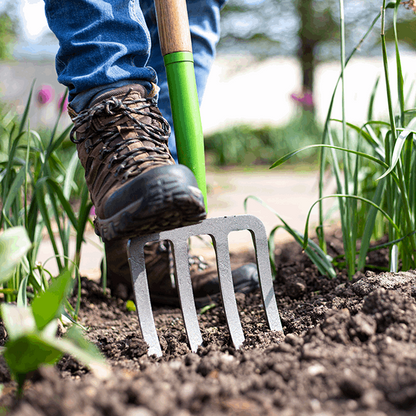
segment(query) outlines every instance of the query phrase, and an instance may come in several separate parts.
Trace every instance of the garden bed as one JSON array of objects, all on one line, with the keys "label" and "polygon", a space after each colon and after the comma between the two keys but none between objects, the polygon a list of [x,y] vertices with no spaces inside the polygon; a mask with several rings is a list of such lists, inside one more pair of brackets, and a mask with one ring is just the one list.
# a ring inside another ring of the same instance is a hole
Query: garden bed
[{"label": "garden bed", "polygon": [[[161,359],[146,356],[146,345],[141,337],[136,313],[127,311],[124,301],[103,294],[98,284],[83,278],[80,322],[89,328],[87,337],[96,344],[107,357],[112,369],[110,377],[100,377],[89,372],[70,357],[64,357],[56,368],[44,368],[35,374],[25,390],[23,398],[17,402],[13,396],[14,385],[3,362],[0,367],[0,375],[5,385],[0,405],[9,409],[8,414],[15,416],[62,415],[171,416],[204,415],[321,415],[410,415],[416,412],[416,272],[376,273],[368,272],[348,281],[343,273],[331,280],[321,276],[297,245],[289,244],[279,249],[277,260],[279,265],[275,289],[285,335],[268,331],[258,291],[250,295],[236,295],[247,341],[239,352],[232,349],[222,309],[218,306],[199,316],[205,345],[195,355],[189,351],[179,309],[155,308],[156,322],[164,355]],[[385,266],[385,253],[378,253],[378,258],[371,261]],[[238,254],[250,258],[252,253]]]}]

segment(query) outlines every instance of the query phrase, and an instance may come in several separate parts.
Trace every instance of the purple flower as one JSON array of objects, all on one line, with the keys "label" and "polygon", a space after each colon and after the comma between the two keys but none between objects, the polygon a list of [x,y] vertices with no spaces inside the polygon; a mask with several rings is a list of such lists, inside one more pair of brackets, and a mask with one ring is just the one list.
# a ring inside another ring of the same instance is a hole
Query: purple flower
[{"label": "purple flower", "polygon": [[49,104],[53,99],[54,95],[54,90],[52,86],[44,84],[46,85],[42,85],[41,89],[38,92],[37,96],[37,100],[38,104],[42,106],[45,105]]},{"label": "purple flower", "polygon": [[297,94],[291,94],[291,98],[303,107],[308,108],[313,108],[314,105],[312,93],[310,92],[303,92],[305,93]]},{"label": "purple flower", "polygon": [[89,214],[91,216],[95,216],[96,214],[95,210],[95,206],[92,206],[92,207]]}]

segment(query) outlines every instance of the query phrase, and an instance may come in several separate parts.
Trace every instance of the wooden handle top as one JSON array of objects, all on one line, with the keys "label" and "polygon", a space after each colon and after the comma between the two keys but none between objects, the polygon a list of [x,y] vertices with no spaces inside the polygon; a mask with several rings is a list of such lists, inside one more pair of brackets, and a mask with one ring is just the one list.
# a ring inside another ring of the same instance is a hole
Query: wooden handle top
[{"label": "wooden handle top", "polygon": [[190,34],[188,14],[186,4],[186,0],[155,0],[159,35],[162,53],[163,56],[175,52],[192,52],[191,38]]}]

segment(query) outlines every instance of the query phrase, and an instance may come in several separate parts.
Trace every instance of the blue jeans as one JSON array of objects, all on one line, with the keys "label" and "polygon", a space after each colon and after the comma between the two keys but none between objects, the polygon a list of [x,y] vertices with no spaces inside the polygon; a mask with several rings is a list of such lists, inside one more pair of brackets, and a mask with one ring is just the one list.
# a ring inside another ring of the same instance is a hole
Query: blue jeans
[{"label": "blue jeans", "polygon": [[[151,83],[157,83],[160,88],[158,104],[162,113],[172,127],[172,134],[168,144],[173,156],[177,158],[172,119],[166,75],[157,32],[155,7],[153,0],[57,0],[45,0],[45,10],[49,26],[59,40],[60,47],[56,57],[56,69],[59,82],[68,87],[71,107],[78,112],[87,107],[96,96],[108,90],[138,82],[151,89]],[[187,4],[189,16],[198,95],[201,101],[214,57],[216,45],[219,39],[219,19],[220,9],[226,0],[188,0]]]}]

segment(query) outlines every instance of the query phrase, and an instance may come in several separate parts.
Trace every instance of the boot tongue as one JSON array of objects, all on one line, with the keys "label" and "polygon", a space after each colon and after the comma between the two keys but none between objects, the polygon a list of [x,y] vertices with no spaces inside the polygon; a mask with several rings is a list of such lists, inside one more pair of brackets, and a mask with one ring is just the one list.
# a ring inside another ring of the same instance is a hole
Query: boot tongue
[{"label": "boot tongue", "polygon": [[90,107],[92,107],[97,104],[112,97],[117,97],[115,98],[121,99],[129,94],[129,92],[137,92],[140,96],[136,98],[146,98],[148,94],[146,89],[143,85],[139,84],[130,84],[125,86],[107,91],[99,95],[91,102]]},{"label": "boot tongue", "polygon": [[[113,98],[121,101],[131,108],[140,108],[141,104],[134,103],[134,101],[144,99],[155,94],[153,91],[149,94],[144,86],[140,84],[130,84],[104,93],[100,95],[91,103],[91,108],[95,105],[109,101]],[[115,124],[120,136],[112,141],[112,146],[134,139],[137,135],[132,125],[132,120],[116,108],[113,110],[114,114],[109,114],[104,117],[94,118],[93,125],[96,130],[101,131],[108,124]],[[150,140],[146,140],[147,133],[143,132],[143,137],[138,141],[130,141],[124,150],[120,152],[120,155],[126,154],[133,150],[144,146],[148,148],[148,152],[141,154],[143,159],[149,158],[153,153],[151,149],[156,147],[155,143]],[[149,108],[143,108],[140,114],[130,113],[130,117],[136,118],[141,123],[145,125],[159,125],[159,123],[144,114],[154,111]],[[154,163],[149,163],[149,168],[154,166]],[[147,170],[147,166],[143,165],[143,171]],[[114,123],[116,116],[118,120]]]}]

